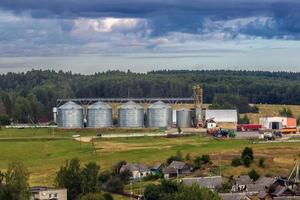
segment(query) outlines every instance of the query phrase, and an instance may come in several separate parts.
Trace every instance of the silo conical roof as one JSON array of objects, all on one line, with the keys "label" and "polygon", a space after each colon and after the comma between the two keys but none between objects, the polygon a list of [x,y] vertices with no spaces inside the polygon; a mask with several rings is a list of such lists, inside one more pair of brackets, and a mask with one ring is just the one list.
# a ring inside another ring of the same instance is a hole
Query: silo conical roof
[{"label": "silo conical roof", "polygon": [[104,102],[100,101],[97,102],[89,106],[88,109],[111,109],[112,107],[108,104]]},{"label": "silo conical roof", "polygon": [[82,109],[82,106],[81,106],[77,104],[72,101],[68,101],[68,102],[60,106],[58,109],[75,109],[73,108],[78,109]]},{"label": "silo conical roof", "polygon": [[132,101],[129,101],[123,104],[118,108],[122,109],[142,109],[144,108],[140,105]]}]

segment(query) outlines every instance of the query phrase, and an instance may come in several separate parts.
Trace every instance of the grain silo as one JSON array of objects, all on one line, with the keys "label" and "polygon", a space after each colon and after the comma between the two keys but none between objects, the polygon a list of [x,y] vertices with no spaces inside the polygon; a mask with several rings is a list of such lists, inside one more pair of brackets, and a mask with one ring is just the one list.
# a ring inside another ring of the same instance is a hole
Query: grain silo
[{"label": "grain silo", "polygon": [[177,121],[176,122],[176,126],[182,128],[187,128],[192,126],[192,121],[191,110],[184,108],[183,109],[177,110],[176,113],[176,117]]},{"label": "grain silo", "polygon": [[109,104],[99,101],[89,106],[87,112],[87,127],[90,128],[99,128],[112,127],[112,108]]},{"label": "grain silo", "polygon": [[169,105],[162,102],[163,101],[159,101],[155,103],[150,105],[147,110],[147,115],[148,127],[153,128],[168,128],[172,127],[172,109]]},{"label": "grain silo", "polygon": [[64,104],[57,109],[57,119],[58,127],[61,128],[71,128],[69,129],[76,128],[83,128],[83,107],[71,101],[68,101],[68,102]]},{"label": "grain silo", "polygon": [[119,107],[118,114],[119,125],[120,127],[135,128],[143,127],[144,125],[144,108],[140,105],[132,101],[126,102],[128,103],[123,104]]}]

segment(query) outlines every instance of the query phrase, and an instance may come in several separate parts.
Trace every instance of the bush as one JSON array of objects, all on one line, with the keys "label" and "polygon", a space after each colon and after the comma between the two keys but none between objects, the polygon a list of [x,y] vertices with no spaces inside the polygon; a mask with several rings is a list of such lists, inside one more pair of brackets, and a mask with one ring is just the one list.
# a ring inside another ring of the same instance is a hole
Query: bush
[{"label": "bush", "polygon": [[259,161],[259,167],[264,168],[265,166],[265,158],[260,158]]},{"label": "bush", "polygon": [[205,154],[206,155],[202,155],[201,160],[204,164],[211,162],[209,161],[211,160],[209,155]]},{"label": "bush", "polygon": [[248,174],[250,178],[254,181],[258,180],[260,176],[253,168]]},{"label": "bush", "polygon": [[265,177],[272,177],[272,174],[268,172],[265,174]]},{"label": "bush", "polygon": [[279,111],[279,115],[283,117],[293,117],[293,116],[292,112],[290,108],[283,108],[283,109]]},{"label": "bush", "polygon": [[202,157],[198,156],[194,159],[193,168],[195,170],[196,170],[201,168],[202,160],[201,162],[201,158]]},{"label": "bush", "polygon": [[123,183],[119,177],[112,177],[112,178],[108,180],[104,187],[107,191],[114,193],[122,193],[124,188],[124,184]]},{"label": "bush", "polygon": [[246,147],[245,147],[242,153],[241,158],[243,161],[245,156],[249,156],[251,161],[251,163],[254,159],[253,151],[252,148]]},{"label": "bush", "polygon": [[113,164],[112,171],[113,176],[114,175],[118,175],[120,172],[120,170],[122,166],[127,164],[127,162],[125,161],[119,161],[119,162],[114,165]]},{"label": "bush", "polygon": [[80,200],[106,200],[102,194],[96,193],[89,193],[85,195],[80,198]]},{"label": "bush", "polygon": [[250,167],[251,163],[252,162],[250,157],[247,155],[244,157],[243,158],[243,163],[246,167]]},{"label": "bush", "polygon": [[242,163],[241,164],[241,159],[237,157],[235,158],[233,158],[231,164],[232,166],[236,167],[241,165]]},{"label": "bush", "polygon": [[168,158],[167,161],[168,164],[172,163],[172,161],[183,161],[183,157],[181,151],[177,151],[175,156],[173,156],[173,155]]},{"label": "bush", "polygon": [[160,172],[158,173],[152,174],[145,177],[142,179],[145,181],[157,180],[158,179],[163,178],[163,176],[164,176],[162,172]]},{"label": "bush", "polygon": [[232,183],[228,181],[228,182],[223,183],[217,190],[219,193],[227,193],[231,192],[232,187]]},{"label": "bush", "polygon": [[3,125],[10,125],[10,120],[8,116],[6,115],[0,115],[0,126]]},{"label": "bush", "polygon": [[239,116],[238,122],[239,120],[239,124],[249,124],[250,122],[250,120],[247,115],[244,115],[241,119]]},{"label": "bush", "polygon": [[187,161],[191,161],[191,158],[189,153],[187,153],[185,157],[186,162]]},{"label": "bush", "polygon": [[120,172],[118,176],[123,183],[126,184],[130,181],[129,180],[132,176],[132,172],[128,170],[123,170],[125,171]]},{"label": "bush", "polygon": [[113,200],[113,196],[109,193],[104,193],[104,195],[103,196],[105,200]]},{"label": "bush", "polygon": [[104,183],[108,181],[111,177],[111,175],[109,171],[104,171],[100,173],[99,176],[99,181],[102,183]]},{"label": "bush", "polygon": [[152,184],[148,184],[150,185],[147,185],[144,191],[144,195],[145,199],[150,200],[156,200],[160,199],[160,191],[161,193],[159,186]]}]

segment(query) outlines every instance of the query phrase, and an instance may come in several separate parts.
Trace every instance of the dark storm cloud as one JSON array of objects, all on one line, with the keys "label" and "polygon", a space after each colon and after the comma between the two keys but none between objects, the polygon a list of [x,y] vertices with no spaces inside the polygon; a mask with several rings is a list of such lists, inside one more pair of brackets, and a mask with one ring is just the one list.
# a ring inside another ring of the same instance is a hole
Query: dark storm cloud
[{"label": "dark storm cloud", "polygon": [[[243,27],[238,30],[233,30],[229,28],[222,30],[232,35],[233,39],[240,32],[247,35],[259,36],[267,38],[277,38],[298,39],[300,30],[300,2],[297,0],[286,0],[284,1],[274,0],[195,0],[126,0],[34,0],[0,0],[0,8],[12,11],[18,14],[26,12],[30,13],[33,18],[87,18],[110,17],[123,17],[142,18],[147,19],[152,30],[152,36],[162,35],[170,32],[203,33],[204,29],[203,24],[204,20],[208,18],[213,21],[224,20],[230,20],[251,17],[270,17],[266,24],[259,22],[252,22]],[[65,29],[69,30],[73,27],[66,23]]]}]

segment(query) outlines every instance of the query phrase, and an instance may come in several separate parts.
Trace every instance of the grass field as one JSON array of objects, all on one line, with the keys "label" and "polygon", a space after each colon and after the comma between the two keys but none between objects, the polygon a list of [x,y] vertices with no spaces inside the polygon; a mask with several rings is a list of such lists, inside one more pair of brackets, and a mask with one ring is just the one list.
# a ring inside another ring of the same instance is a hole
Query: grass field
[{"label": "grass field", "polygon": [[[102,170],[109,169],[115,163],[121,160],[125,160],[128,162],[135,162],[144,163],[149,166],[158,162],[163,162],[170,156],[180,150],[184,156],[188,153],[193,157],[198,155],[209,154],[211,157],[215,168],[206,170],[205,173],[210,174],[219,173],[218,167],[221,166],[222,170],[222,175],[226,176],[243,174],[248,172],[251,168],[255,168],[261,175],[268,173],[275,175],[287,175],[291,170],[295,159],[300,157],[300,143],[283,143],[261,144],[253,144],[246,140],[216,140],[208,137],[196,136],[177,138],[149,137],[137,138],[128,138],[98,139],[94,141],[94,145],[91,143],[81,143],[72,139],[72,135],[78,134],[82,136],[95,136],[97,132],[104,133],[120,133],[143,132],[157,132],[157,129],[112,129],[90,130],[64,130],[40,128],[41,129],[7,129],[3,128],[0,131],[0,169],[4,170],[11,161],[21,161],[27,166],[31,174],[30,179],[30,185],[52,185],[56,172],[63,163],[68,159],[76,157],[80,159],[83,164],[91,161],[95,161],[100,165]],[[253,147],[256,158],[250,169],[242,166],[234,168],[230,166],[231,159],[239,155],[245,146]],[[260,113],[256,114],[249,114],[252,123],[258,123],[258,116],[269,116],[276,115],[283,106],[275,105],[258,105],[260,109]],[[300,106],[285,106],[290,108],[296,117],[300,115]],[[263,169],[258,167],[258,159],[263,156],[266,160],[266,167]],[[137,193],[141,185],[133,184],[133,190]],[[120,196],[115,196],[116,200],[127,199]],[[129,190],[128,185],[125,190]]]},{"label": "grass field", "polygon": [[[245,146],[249,146],[253,148],[257,158],[262,157],[266,158],[267,167],[263,169],[258,168],[256,164],[252,165],[262,174],[267,173],[278,174],[276,173],[288,174],[292,167],[294,159],[298,157],[300,153],[300,143],[264,144],[252,144],[247,140],[216,140],[206,137],[196,136],[177,138],[148,137],[138,138],[129,138],[99,139],[94,142],[95,149],[91,143],[82,143],[72,140],[70,136],[69,139],[50,139],[46,138],[42,139],[26,139],[26,135],[32,135],[31,131],[26,129],[15,130],[25,139],[17,138],[19,139],[0,140],[0,169],[5,169],[8,163],[12,161],[21,161],[28,167],[31,173],[30,183],[33,185],[52,185],[55,173],[64,162],[65,160],[77,157],[84,163],[91,161],[95,161],[100,165],[102,169],[109,169],[112,165],[120,160],[125,160],[129,162],[139,162],[151,165],[157,162],[163,162],[171,155],[175,154],[177,150],[181,151],[183,155],[189,153],[192,157],[197,155],[206,154],[210,154],[215,165],[223,164],[223,175],[237,175],[240,173],[246,173],[249,169],[242,167],[234,168],[230,167],[230,162],[233,157],[238,156]],[[41,135],[46,135],[52,130],[42,129],[33,129],[35,137]],[[5,129],[0,131],[0,138],[4,135],[9,135],[12,130]],[[61,134],[67,137],[66,133]]]}]

